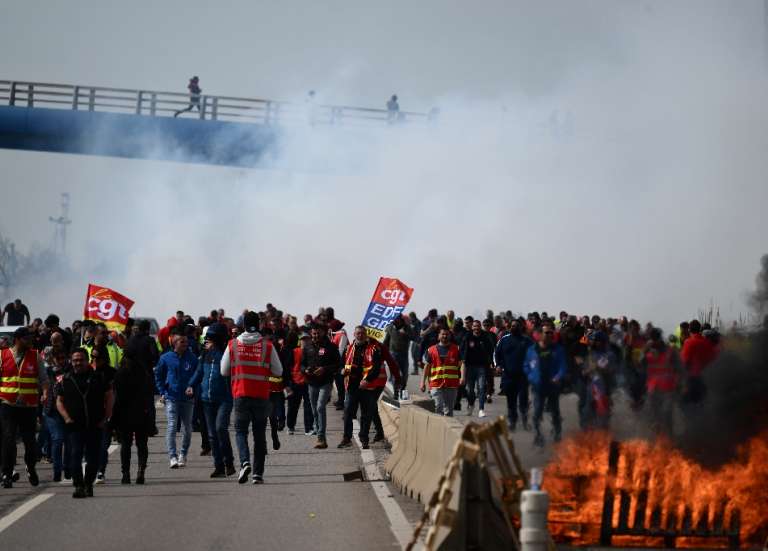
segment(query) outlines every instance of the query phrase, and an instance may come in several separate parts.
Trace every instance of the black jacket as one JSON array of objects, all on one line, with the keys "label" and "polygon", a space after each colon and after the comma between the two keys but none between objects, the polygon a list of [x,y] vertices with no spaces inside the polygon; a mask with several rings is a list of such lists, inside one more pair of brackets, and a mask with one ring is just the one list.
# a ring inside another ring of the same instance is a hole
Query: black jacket
[{"label": "black jacket", "polygon": [[120,432],[150,432],[153,427],[153,420],[152,411],[154,407],[154,380],[139,363],[126,362],[125,366],[116,371],[114,382],[115,396],[115,404],[112,419],[112,426]]},{"label": "black jacket", "polygon": [[[309,384],[313,386],[322,386],[333,381],[335,374],[340,371],[342,361],[338,348],[326,337],[316,344],[311,342],[304,350],[302,354],[301,372],[306,376]],[[314,373],[318,367],[324,367],[324,372],[320,375],[315,375]]]},{"label": "black jacket", "polygon": [[83,373],[69,372],[57,386],[55,392],[57,396],[62,398],[67,412],[74,422],[70,425],[65,425],[68,430],[83,430],[96,428],[105,418],[105,402],[106,394],[110,389],[110,383],[105,380],[104,373],[90,369]]}]

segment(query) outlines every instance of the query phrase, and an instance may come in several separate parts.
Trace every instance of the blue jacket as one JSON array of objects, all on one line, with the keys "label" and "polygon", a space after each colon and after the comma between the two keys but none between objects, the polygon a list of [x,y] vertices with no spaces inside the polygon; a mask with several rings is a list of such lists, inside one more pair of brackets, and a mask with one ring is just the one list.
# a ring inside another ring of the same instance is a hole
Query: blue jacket
[{"label": "blue jacket", "polygon": [[525,358],[524,369],[530,383],[535,391],[540,391],[546,389],[552,389],[555,385],[552,379],[556,379],[558,383],[562,383],[567,368],[565,354],[563,347],[559,344],[552,344],[547,350],[541,350],[538,344],[534,344],[528,348]]},{"label": "blue jacket", "polygon": [[188,349],[181,358],[175,351],[170,351],[161,355],[155,370],[155,382],[159,393],[166,398],[175,401],[190,401],[194,399],[185,395],[186,389],[191,386],[195,388],[199,383],[199,379],[195,380],[194,375],[196,374],[198,361],[194,354]]},{"label": "blue jacket", "polygon": [[524,335],[514,335],[510,333],[501,338],[496,345],[495,354],[495,360],[496,366],[502,370],[502,385],[515,382],[520,378],[520,376],[525,374],[524,365],[527,350],[534,343],[531,339]]},{"label": "blue jacket", "polygon": [[232,403],[231,384],[230,377],[225,377],[221,375],[220,369],[221,359],[224,353],[214,348],[208,351],[204,351],[197,368],[198,374],[195,376],[201,380],[201,399],[206,402],[219,403],[225,402]]}]

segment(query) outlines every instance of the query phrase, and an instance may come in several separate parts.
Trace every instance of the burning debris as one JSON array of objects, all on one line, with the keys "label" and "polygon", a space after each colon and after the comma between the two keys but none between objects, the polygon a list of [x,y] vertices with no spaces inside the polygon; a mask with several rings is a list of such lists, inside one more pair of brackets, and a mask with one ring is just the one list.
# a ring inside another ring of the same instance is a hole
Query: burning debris
[{"label": "burning debris", "polygon": [[633,440],[619,444],[606,432],[584,433],[562,443],[558,450],[556,461],[546,469],[544,486],[551,494],[550,530],[557,541],[581,545],[612,545],[654,547],[738,548],[760,547],[768,534],[768,430],[739,446],[734,460],[713,471],[686,457],[667,440],[650,441]]}]

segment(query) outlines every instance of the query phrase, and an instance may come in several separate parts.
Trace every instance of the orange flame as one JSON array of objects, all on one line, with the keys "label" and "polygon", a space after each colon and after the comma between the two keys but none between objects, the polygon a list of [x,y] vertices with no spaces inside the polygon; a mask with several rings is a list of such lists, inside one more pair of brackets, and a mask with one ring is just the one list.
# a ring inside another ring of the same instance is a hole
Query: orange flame
[{"label": "orange flame", "polygon": [[626,532],[612,537],[611,545],[654,547],[667,546],[661,533],[679,533],[674,542],[675,547],[727,547],[734,542],[727,537],[738,532],[740,547],[760,547],[768,534],[768,430],[740,447],[734,460],[715,471],[708,470],[686,457],[666,440],[649,441],[631,440],[620,444],[618,459],[610,475],[609,457],[612,436],[606,432],[587,432],[563,441],[556,450],[555,458],[545,470],[544,485],[551,498],[549,519],[551,532],[556,541],[580,545],[599,544],[605,503],[611,503],[613,508],[610,525],[612,532]]}]

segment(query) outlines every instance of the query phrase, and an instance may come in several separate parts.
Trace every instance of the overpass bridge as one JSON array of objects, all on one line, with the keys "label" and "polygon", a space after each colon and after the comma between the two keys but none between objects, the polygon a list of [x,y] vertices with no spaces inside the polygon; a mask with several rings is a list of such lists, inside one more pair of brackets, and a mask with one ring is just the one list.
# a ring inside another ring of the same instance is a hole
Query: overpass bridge
[{"label": "overpass bridge", "polygon": [[292,128],[307,127],[384,127],[391,124],[422,125],[431,119],[429,113],[401,112],[395,118],[387,110],[356,107],[226,96],[200,95],[196,108],[175,118],[174,113],[190,106],[190,95],[184,93],[66,84],[0,80],[0,148],[190,162],[238,166],[256,166],[278,152],[281,133]]}]

